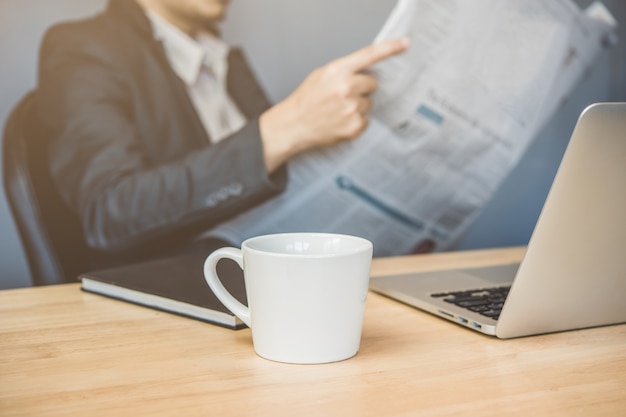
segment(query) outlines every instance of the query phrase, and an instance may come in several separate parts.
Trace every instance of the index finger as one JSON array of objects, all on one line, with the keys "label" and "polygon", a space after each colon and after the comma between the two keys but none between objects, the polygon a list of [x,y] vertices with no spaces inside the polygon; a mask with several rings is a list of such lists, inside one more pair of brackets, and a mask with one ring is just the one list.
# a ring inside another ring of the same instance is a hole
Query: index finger
[{"label": "index finger", "polygon": [[336,64],[353,73],[363,71],[376,63],[406,50],[410,44],[408,38],[399,38],[381,42],[375,44],[371,44],[352,53],[336,60]]}]

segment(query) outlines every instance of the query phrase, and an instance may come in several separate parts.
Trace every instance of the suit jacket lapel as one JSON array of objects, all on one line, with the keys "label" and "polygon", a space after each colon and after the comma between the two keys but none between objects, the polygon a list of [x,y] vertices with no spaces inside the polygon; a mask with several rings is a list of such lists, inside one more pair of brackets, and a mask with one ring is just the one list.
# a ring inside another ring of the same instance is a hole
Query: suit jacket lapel
[{"label": "suit jacket lapel", "polygon": [[[209,138],[182,81],[178,77],[170,66],[162,45],[154,39],[150,22],[139,5],[135,1],[123,0],[111,0],[108,7],[109,11],[135,28],[139,35],[146,38],[147,42],[152,48],[162,70],[166,72],[167,76],[175,87],[175,99],[178,104],[176,111],[189,115],[190,129],[194,132],[193,137],[197,139],[197,143],[204,145],[209,143]],[[228,57],[227,90],[239,109],[248,120],[256,118],[270,106],[270,102],[254,76],[241,49],[232,47]]]},{"label": "suit jacket lapel", "polygon": [[270,104],[265,93],[260,86],[250,68],[241,49],[237,48],[232,48],[228,57],[228,63],[227,90],[237,105],[239,109],[247,119],[252,119],[257,117],[263,112],[269,108]]}]

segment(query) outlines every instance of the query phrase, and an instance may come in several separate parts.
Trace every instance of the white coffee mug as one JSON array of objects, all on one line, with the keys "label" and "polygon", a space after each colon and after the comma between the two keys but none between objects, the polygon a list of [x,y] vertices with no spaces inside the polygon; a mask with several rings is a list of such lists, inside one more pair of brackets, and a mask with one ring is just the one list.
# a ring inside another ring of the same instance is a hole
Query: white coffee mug
[{"label": "white coffee mug", "polygon": [[[372,250],[372,243],[366,239],[347,235],[323,233],[287,233],[253,237],[243,242],[241,249],[228,247],[216,250],[207,257],[204,266],[204,275],[209,286],[224,305],[251,328],[254,350],[261,357],[280,362],[304,364],[326,363],[343,360],[353,356],[359,351],[365,302],[367,297]],[[216,265],[221,258],[233,259],[243,269],[248,305],[244,305],[237,300],[225,289],[216,273]]]}]

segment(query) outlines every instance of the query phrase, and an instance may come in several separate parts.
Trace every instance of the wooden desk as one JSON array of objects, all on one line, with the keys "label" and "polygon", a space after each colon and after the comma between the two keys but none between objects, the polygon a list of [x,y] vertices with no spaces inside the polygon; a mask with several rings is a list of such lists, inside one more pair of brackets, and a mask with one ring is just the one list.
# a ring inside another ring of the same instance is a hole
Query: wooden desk
[{"label": "wooden desk", "polygon": [[[487,337],[372,293],[368,297],[361,349],[356,357],[342,362],[323,365],[287,365],[264,360],[253,353],[250,330],[234,331],[80,291],[78,284],[0,291],[0,414],[4,416],[118,416],[161,415],[184,416],[404,416],[425,415],[448,416],[472,415],[575,416],[626,416],[626,325],[622,325],[503,341]],[[415,270],[435,269],[450,265],[484,265],[503,259],[509,261],[520,260],[524,248],[376,259],[371,270],[376,275]]]}]

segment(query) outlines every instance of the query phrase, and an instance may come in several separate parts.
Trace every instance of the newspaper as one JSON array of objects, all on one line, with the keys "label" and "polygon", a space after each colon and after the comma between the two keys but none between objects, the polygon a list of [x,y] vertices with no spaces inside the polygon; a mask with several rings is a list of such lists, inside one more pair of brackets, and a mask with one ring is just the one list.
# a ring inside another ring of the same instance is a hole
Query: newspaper
[{"label": "newspaper", "polygon": [[210,234],[237,244],[254,235],[294,231],[335,232],[362,236],[374,242],[374,256],[388,256],[447,249],[465,232],[521,157],[533,138],[590,67],[603,47],[613,42],[615,21],[601,3],[595,3],[584,12],[569,0],[508,0],[443,1],[437,0],[399,0],[374,42],[396,37],[409,37],[412,45],[407,52],[382,62],[372,69],[379,79],[370,126],[358,140],[304,154],[289,162],[289,184],[283,194],[213,229]]}]

